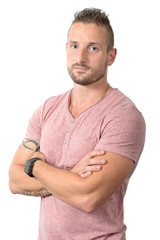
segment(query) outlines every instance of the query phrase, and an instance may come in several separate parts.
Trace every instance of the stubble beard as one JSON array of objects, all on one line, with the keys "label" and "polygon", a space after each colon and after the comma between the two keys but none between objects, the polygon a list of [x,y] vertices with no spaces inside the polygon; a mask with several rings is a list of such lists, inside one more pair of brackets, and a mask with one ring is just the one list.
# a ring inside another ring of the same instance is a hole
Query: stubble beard
[{"label": "stubble beard", "polygon": [[[100,80],[104,77],[107,71],[107,59],[105,63],[105,64],[98,69],[93,70],[92,68],[86,65],[82,64],[74,64],[69,68],[67,65],[68,72],[70,76],[74,83],[85,86],[92,84],[99,81]],[[83,67],[87,69],[87,71],[91,71],[89,72],[91,73],[86,76],[82,76],[85,74],[82,72],[78,72],[74,73],[74,67],[77,66]]]}]

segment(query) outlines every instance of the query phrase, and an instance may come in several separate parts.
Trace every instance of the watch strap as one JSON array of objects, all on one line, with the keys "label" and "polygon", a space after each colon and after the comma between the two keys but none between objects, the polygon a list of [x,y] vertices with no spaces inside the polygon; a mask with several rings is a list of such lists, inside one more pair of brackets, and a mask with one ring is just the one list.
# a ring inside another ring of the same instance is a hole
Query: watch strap
[{"label": "watch strap", "polygon": [[38,157],[35,157],[28,160],[28,162],[29,160],[32,165],[35,161],[39,160],[43,160],[42,159]]}]

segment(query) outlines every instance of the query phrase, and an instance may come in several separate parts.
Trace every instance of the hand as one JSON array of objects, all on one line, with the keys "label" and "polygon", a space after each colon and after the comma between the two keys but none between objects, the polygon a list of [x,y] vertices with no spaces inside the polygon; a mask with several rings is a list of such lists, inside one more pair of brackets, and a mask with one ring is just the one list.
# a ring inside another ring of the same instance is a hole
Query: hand
[{"label": "hand", "polygon": [[105,151],[101,151],[95,150],[89,153],[84,157],[80,160],[80,162],[71,169],[71,172],[81,176],[81,177],[85,178],[91,175],[93,173],[91,172],[96,172],[102,169],[102,166],[100,165],[106,164],[106,160],[102,157],[103,158],[95,158],[93,157],[104,155],[105,153]]}]

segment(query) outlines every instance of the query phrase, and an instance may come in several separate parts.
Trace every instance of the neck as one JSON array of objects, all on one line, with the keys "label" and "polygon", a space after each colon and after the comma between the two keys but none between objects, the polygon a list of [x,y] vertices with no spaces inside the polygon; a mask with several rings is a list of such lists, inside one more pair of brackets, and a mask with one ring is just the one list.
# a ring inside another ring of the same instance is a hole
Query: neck
[{"label": "neck", "polygon": [[75,116],[100,100],[111,90],[111,88],[107,82],[107,81],[103,84],[99,84],[97,81],[97,84],[96,84],[85,86],[74,84],[74,88],[72,93],[71,100],[70,110],[73,116]]}]

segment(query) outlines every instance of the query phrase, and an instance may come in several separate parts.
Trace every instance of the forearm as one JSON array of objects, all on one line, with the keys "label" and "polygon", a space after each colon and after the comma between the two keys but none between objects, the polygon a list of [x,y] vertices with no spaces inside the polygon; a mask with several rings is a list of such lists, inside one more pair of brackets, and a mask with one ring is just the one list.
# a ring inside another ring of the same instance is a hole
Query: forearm
[{"label": "forearm", "polygon": [[54,167],[46,163],[41,161],[36,161],[33,170],[33,175],[40,181],[42,185],[44,185],[49,192],[61,200],[69,204],[82,210],[86,211],[87,204],[88,200],[88,195],[87,188],[88,187],[84,186],[84,181],[88,181],[87,180],[82,178],[79,176],[68,171],[62,170]]},{"label": "forearm", "polygon": [[24,173],[24,166],[20,165],[17,164],[17,165],[12,164],[9,173],[9,185],[10,189],[13,194],[21,194],[31,196],[40,197],[44,197],[50,195],[50,194],[46,189],[37,179],[29,177],[28,175]]}]

